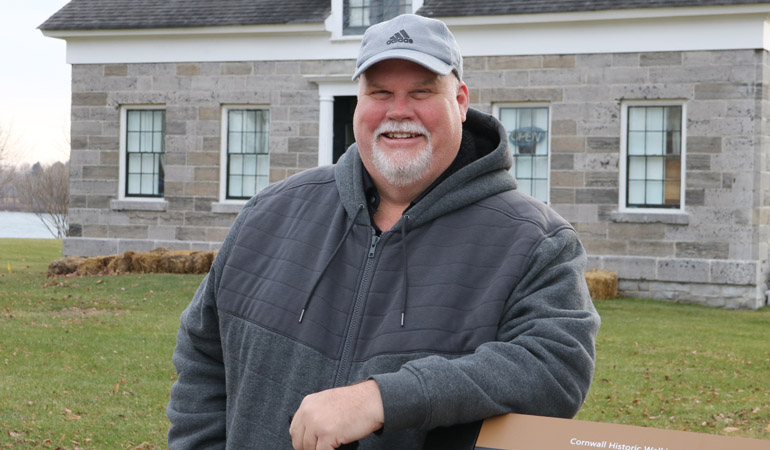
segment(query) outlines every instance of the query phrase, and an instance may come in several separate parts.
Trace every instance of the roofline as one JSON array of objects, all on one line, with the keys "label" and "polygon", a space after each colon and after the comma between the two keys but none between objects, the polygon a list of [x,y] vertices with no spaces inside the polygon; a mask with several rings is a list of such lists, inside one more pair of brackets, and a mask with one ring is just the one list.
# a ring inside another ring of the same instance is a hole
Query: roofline
[{"label": "roofline", "polygon": [[470,26],[512,24],[529,24],[556,22],[602,21],[615,20],[663,18],[694,16],[734,15],[755,14],[765,13],[770,15],[770,2],[762,4],[693,6],[680,7],[618,9],[529,14],[488,15],[464,16],[430,16],[443,21],[449,26]]},{"label": "roofline", "polygon": [[[451,27],[547,23],[639,19],[746,14],[770,14],[770,2],[763,4],[699,6],[691,7],[641,8],[530,14],[486,15],[464,16],[433,16]],[[57,39],[112,37],[142,37],[165,36],[261,34],[308,33],[328,32],[327,17],[325,21],[317,22],[252,25],[239,25],[208,27],[141,28],[78,30],[52,30],[39,27],[43,35]]]},{"label": "roofline", "polygon": [[181,36],[196,35],[245,35],[300,33],[318,33],[327,31],[323,22],[314,22],[312,23],[300,23],[253,25],[244,26],[240,25],[207,27],[145,28],[109,29],[87,30],[52,30],[40,28],[42,34],[48,37],[63,39],[74,38],[127,37]]}]

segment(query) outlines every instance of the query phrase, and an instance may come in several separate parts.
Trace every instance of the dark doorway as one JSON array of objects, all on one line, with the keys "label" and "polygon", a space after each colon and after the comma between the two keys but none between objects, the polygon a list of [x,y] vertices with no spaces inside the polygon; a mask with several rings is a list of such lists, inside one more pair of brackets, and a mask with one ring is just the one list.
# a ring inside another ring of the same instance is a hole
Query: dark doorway
[{"label": "dark doorway", "polygon": [[333,163],[337,162],[339,158],[355,140],[353,130],[353,115],[357,102],[357,96],[336,96],[334,100],[333,135]]}]

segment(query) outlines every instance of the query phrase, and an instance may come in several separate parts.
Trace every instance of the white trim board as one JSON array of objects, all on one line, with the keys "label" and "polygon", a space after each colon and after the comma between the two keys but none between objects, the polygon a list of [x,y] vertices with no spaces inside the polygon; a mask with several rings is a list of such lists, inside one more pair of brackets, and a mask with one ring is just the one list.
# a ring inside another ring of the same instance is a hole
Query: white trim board
[{"label": "white trim board", "polygon": [[[766,20],[770,11],[770,3],[744,7],[672,8],[506,16],[484,16],[445,18],[456,37],[464,56],[488,56],[605,53],[750,49],[770,49],[770,28]],[[340,38],[328,27],[335,28],[331,16],[326,24],[285,25],[146,30],[44,31],[44,35],[67,40],[67,63],[74,64],[164,62],[265,61],[353,59],[357,57],[360,36]]]}]

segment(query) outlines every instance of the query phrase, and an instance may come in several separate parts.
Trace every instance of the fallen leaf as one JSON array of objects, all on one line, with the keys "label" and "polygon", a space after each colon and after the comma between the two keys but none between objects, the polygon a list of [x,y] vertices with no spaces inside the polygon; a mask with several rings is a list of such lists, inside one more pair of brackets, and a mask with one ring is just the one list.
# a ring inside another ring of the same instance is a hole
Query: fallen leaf
[{"label": "fallen leaf", "polygon": [[81,416],[75,414],[69,409],[65,408],[65,412],[67,415],[67,416],[66,420],[70,421],[73,420],[77,420],[81,419]]},{"label": "fallen leaf", "polygon": [[733,427],[727,427],[722,430],[727,433],[731,433],[739,430],[739,428]]}]

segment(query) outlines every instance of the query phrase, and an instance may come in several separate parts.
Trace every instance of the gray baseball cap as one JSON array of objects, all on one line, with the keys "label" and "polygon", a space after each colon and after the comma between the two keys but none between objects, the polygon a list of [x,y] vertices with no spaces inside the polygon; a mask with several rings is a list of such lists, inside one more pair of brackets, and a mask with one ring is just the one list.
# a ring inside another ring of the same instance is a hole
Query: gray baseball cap
[{"label": "gray baseball cap", "polygon": [[462,58],[458,45],[449,29],[442,21],[412,14],[404,14],[387,21],[376,24],[368,28],[364,34],[360,49],[355,72],[353,76],[354,80],[370,67],[378,62],[389,59],[402,59],[414,62],[437,74],[446,75],[454,71],[459,79],[462,79]]}]

